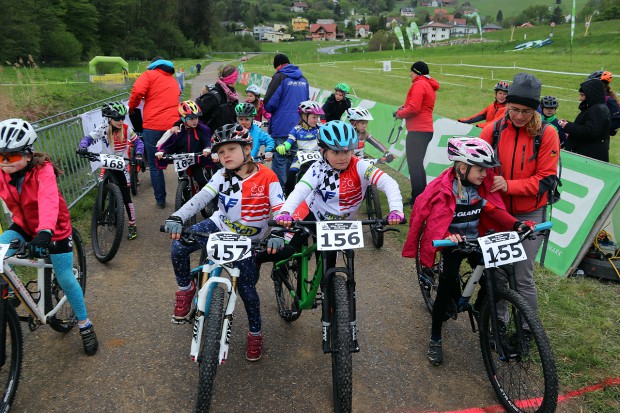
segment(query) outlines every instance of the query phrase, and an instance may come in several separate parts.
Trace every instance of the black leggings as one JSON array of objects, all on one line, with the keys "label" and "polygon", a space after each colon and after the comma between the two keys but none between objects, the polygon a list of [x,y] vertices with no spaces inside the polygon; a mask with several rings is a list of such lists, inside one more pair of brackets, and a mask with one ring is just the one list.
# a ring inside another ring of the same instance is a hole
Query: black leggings
[{"label": "black leggings", "polygon": [[129,186],[125,175],[123,171],[112,170],[108,171],[116,178],[121,193],[128,217],[130,224],[135,224],[136,219]]},{"label": "black leggings", "polygon": [[406,154],[411,186],[411,205],[415,201],[416,197],[420,195],[424,190],[426,186],[426,174],[423,163],[426,154],[427,148],[433,136],[433,132],[415,132],[411,131],[407,133],[406,142]]}]

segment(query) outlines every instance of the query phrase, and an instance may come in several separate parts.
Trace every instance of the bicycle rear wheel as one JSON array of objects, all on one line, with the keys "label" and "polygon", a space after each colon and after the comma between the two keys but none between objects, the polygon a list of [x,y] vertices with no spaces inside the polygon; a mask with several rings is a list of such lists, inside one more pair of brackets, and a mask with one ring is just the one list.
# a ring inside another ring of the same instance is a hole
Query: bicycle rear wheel
[{"label": "bicycle rear wheel", "polygon": [[213,393],[214,383],[218,365],[220,346],[220,339],[222,332],[224,313],[224,307],[225,293],[224,288],[219,285],[214,285],[211,294],[210,304],[203,329],[201,341],[201,349],[199,357],[199,379],[195,412],[198,413],[208,413],[210,410],[210,406]]},{"label": "bicycle rear wheel", "polygon": [[132,195],[137,195],[138,189],[138,165],[136,161],[136,149],[133,145],[130,148],[130,162],[129,166],[130,178],[130,186]]},{"label": "bicycle rear wheel", "polygon": [[[81,236],[76,228],[72,228],[73,252],[73,271],[84,295],[86,286],[86,259]],[[50,312],[59,302],[65,295],[64,291],[59,284],[53,269],[46,269],[44,275],[44,293],[45,297],[44,308],[46,313]],[[67,300],[55,315],[50,317],[48,321],[52,329],[59,332],[69,332],[77,323],[77,319],[70,304]]]},{"label": "bicycle rear wheel", "polygon": [[352,412],[352,379],[351,328],[349,314],[349,307],[346,280],[341,276],[335,274],[332,279],[333,305],[335,307],[332,313],[330,333],[331,333],[332,378],[334,411],[338,413]]},{"label": "bicycle rear wheel", "polygon": [[8,412],[16,394],[19,382],[23,357],[23,343],[20,323],[14,307],[8,302],[0,303],[6,310],[4,314],[6,324],[4,328],[4,342],[0,342],[0,351],[4,356],[0,365],[0,387],[3,392],[2,398],[0,400],[0,411],[4,412]]},{"label": "bicycle rear wheel", "polygon": [[95,256],[99,261],[104,263],[110,261],[118,251],[122,239],[124,228],[124,206],[121,192],[117,185],[109,181],[102,187],[101,202],[96,201],[95,203],[91,225],[91,237],[92,245]]},{"label": "bicycle rear wheel", "polygon": [[[188,179],[183,179],[178,181],[178,184],[175,199],[175,211],[178,211],[192,196],[191,190]],[[196,218],[194,214],[188,221],[189,226],[196,224]]]},{"label": "bicycle rear wheel", "polygon": [[301,310],[299,307],[299,301],[290,294],[289,287],[282,281],[286,279],[292,289],[299,295],[301,279],[300,273],[301,269],[301,259],[292,259],[286,264],[276,270],[275,264],[272,270],[272,277],[274,284],[274,288],[277,306],[280,317],[286,321],[291,322],[297,320],[301,314]]},{"label": "bicycle rear wheel", "polygon": [[[482,354],[486,369],[494,390],[500,402],[508,412],[554,412],[557,406],[558,390],[558,383],[555,363],[547,336],[536,314],[521,295],[512,290],[501,289],[495,292],[495,304],[485,300],[480,316],[480,339]],[[505,325],[500,326],[501,343],[495,343],[492,327],[492,306],[500,303],[507,305],[511,320]],[[520,338],[517,330],[518,320],[522,320],[523,329],[531,333]],[[506,357],[500,357],[497,350],[501,345]]]},{"label": "bicycle rear wheel", "polygon": [[[367,189],[365,198],[368,218],[370,220],[381,219],[382,217],[381,204],[377,187],[374,185],[370,185]],[[373,245],[377,248],[381,248],[384,243],[384,233],[382,232],[376,231],[375,226],[371,224],[370,229]]]}]

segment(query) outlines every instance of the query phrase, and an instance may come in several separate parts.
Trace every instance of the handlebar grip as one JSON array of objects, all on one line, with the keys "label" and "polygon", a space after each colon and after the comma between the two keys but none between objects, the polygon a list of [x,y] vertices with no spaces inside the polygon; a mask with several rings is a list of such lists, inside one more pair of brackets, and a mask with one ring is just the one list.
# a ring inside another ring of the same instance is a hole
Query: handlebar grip
[{"label": "handlebar grip", "polygon": [[165,232],[165,226],[163,225],[161,225],[159,229],[160,231],[161,232]]},{"label": "handlebar grip", "polygon": [[552,228],[553,225],[551,221],[546,221],[548,222],[545,222],[538,224],[534,227],[534,231],[536,231],[537,232],[546,230]]},{"label": "handlebar grip", "polygon": [[268,220],[268,226],[271,227],[275,226],[279,226],[276,222],[276,220]]},{"label": "handlebar grip", "polygon": [[434,240],[432,241],[432,245],[435,247],[446,247],[457,246],[458,244],[446,239],[442,239],[444,240]]}]

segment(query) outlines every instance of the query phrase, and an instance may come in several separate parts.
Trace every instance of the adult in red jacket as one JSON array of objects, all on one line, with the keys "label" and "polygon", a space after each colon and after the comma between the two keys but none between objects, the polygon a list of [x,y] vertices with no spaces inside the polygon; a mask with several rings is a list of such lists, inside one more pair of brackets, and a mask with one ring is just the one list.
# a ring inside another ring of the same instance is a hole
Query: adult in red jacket
[{"label": "adult in red jacket", "polygon": [[[501,195],[508,212],[523,222],[528,221],[542,222],[546,220],[547,194],[551,186],[555,182],[560,151],[560,144],[557,130],[552,127],[543,128],[541,116],[536,110],[540,102],[541,83],[535,76],[525,73],[520,73],[515,75],[509,90],[507,99],[508,103],[506,116],[485,127],[481,133],[480,138],[493,145],[493,134],[496,122],[500,122],[500,131],[496,149],[498,159],[501,164],[497,171],[491,191]],[[534,240],[524,240],[523,245],[528,259],[514,264],[517,289],[526,299],[533,309],[537,311],[537,292],[533,276],[535,258],[542,242],[542,236]],[[542,132],[541,143],[536,156],[535,152],[534,137]]]},{"label": "adult in red jacket", "polygon": [[155,153],[157,149],[157,142],[179,117],[177,109],[181,92],[178,81],[174,78],[174,68],[172,62],[164,60],[160,57],[155,57],[147,68],[147,71],[141,74],[136,81],[132,89],[128,105],[130,113],[134,111],[144,99],[143,120],[143,133],[142,138],[145,144],[145,149],[149,164],[150,175],[156,202],[158,207],[164,209],[166,202],[166,195],[164,175],[162,170],[158,169],[155,163]]},{"label": "adult in red jacket", "polygon": [[509,84],[508,82],[500,81],[495,86],[495,101],[487,106],[480,112],[468,118],[464,118],[458,119],[458,122],[471,124],[483,121],[485,122],[475,125],[482,128],[496,119],[504,117],[507,103],[506,101]]},{"label": "adult in red jacket", "polygon": [[439,83],[429,76],[429,69],[426,63],[417,60],[411,67],[410,75],[412,80],[412,84],[408,92],[405,103],[395,112],[394,117],[406,120],[407,135],[406,140],[406,153],[411,185],[411,198],[408,204],[413,205],[417,196],[421,194],[426,186],[426,175],[423,163],[427,148],[433,136],[433,113],[436,97],[436,92],[439,88]]}]

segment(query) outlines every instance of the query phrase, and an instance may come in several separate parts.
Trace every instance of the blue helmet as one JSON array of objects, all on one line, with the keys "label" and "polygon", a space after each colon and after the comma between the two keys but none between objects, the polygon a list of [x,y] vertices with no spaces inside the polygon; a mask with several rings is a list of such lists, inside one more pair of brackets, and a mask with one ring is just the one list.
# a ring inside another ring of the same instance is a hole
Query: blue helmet
[{"label": "blue helmet", "polygon": [[342,151],[358,149],[358,136],[356,130],[351,124],[339,120],[335,120],[327,123],[319,128],[319,144],[321,147],[330,149],[336,151]]}]

